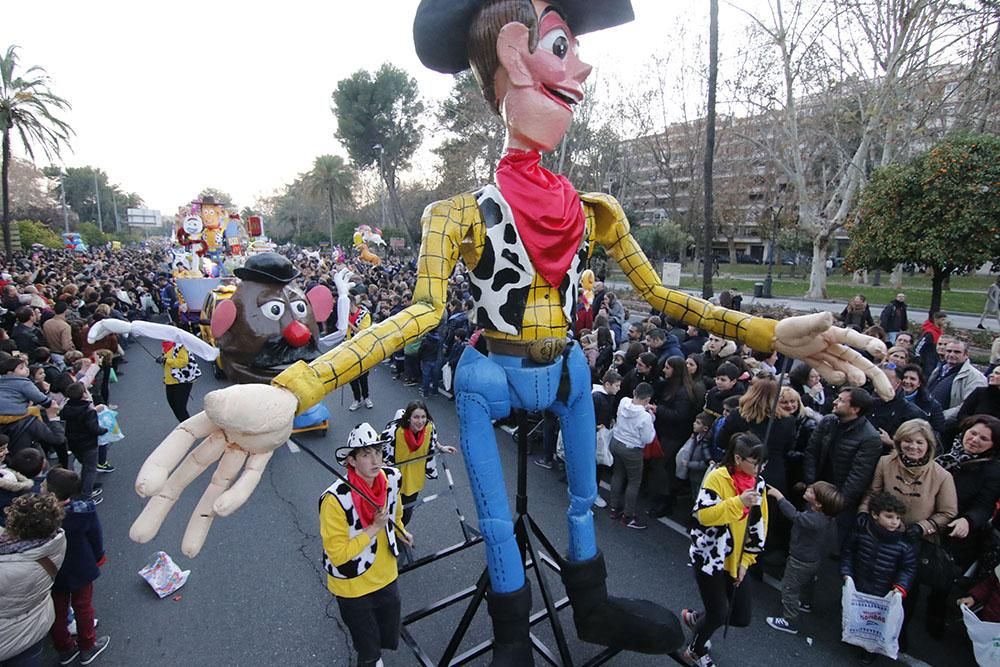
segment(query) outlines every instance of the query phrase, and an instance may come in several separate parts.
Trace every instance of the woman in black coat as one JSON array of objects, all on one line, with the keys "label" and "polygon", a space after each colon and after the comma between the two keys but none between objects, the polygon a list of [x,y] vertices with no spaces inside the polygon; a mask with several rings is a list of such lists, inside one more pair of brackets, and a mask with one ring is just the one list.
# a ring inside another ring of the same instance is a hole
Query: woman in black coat
[{"label": "woman in black coat", "polygon": [[597,329],[597,349],[598,351],[592,371],[592,382],[596,384],[601,383],[604,375],[612,366],[614,350],[614,346],[610,329],[602,326]]},{"label": "woman in black coat", "polygon": [[957,416],[958,423],[962,422],[965,418],[973,415],[984,414],[1000,418],[1000,365],[987,376],[988,383],[986,387],[978,387],[970,393],[963,403]]},{"label": "woman in black coat", "polygon": [[923,369],[918,364],[910,364],[902,368],[901,385],[904,399],[910,402],[922,410],[926,415],[925,419],[929,422],[939,438],[944,431],[945,423],[942,406],[927,390]]},{"label": "woman in black coat", "polygon": [[664,454],[663,458],[650,462],[651,473],[649,484],[653,498],[649,514],[654,517],[667,516],[672,510],[676,492],[680,487],[676,479],[676,456],[681,447],[692,433],[694,419],[701,407],[696,401],[696,394],[684,358],[679,356],[672,356],[667,358],[662,367],[662,378],[655,386],[654,401],[656,408],[654,423],[657,436]]},{"label": "woman in black coat", "polygon": [[778,415],[793,417],[795,424],[795,434],[792,446],[786,449],[785,458],[785,478],[787,486],[793,493],[792,497],[797,499],[801,496],[796,490],[796,485],[804,480],[803,469],[803,461],[807,447],[817,424],[817,420],[813,417],[811,412],[805,408],[797,391],[789,386],[781,387],[778,405]]},{"label": "woman in black coat", "polygon": [[790,386],[798,392],[803,405],[821,415],[830,414],[835,395],[831,388],[824,382],[818,372],[803,362],[796,362],[788,373]]}]

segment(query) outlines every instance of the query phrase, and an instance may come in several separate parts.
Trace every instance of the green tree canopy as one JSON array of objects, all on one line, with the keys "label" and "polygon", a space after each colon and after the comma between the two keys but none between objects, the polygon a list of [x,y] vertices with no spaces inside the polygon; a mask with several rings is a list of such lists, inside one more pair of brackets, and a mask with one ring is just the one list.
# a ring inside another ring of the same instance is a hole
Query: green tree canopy
[{"label": "green tree canopy", "polygon": [[694,240],[679,224],[671,221],[665,221],[653,225],[643,226],[633,231],[637,241],[647,256],[654,258],[677,260],[683,261],[687,249]]},{"label": "green tree canopy", "polygon": [[1000,263],[1000,137],[991,135],[961,134],[944,140],[906,164],[894,164],[876,170],[862,194],[856,221],[850,228],[852,242],[845,262],[850,269],[886,269],[898,263],[912,263],[932,270],[931,313],[940,309],[942,284],[949,275],[974,270],[986,262]]},{"label": "green tree canopy", "polygon": [[70,106],[66,100],[53,93],[49,87],[50,79],[42,68],[34,66],[23,71],[18,71],[17,47],[12,45],[0,59],[0,132],[2,136],[2,151],[0,159],[0,185],[2,189],[2,226],[5,254],[10,257],[12,250],[10,223],[8,171],[11,159],[11,133],[16,133],[29,157],[34,158],[34,148],[41,148],[46,157],[58,156],[62,145],[68,143],[72,130],[68,124],[56,116],[58,112],[69,110]]},{"label": "green tree canopy", "polygon": [[66,202],[68,207],[79,216],[80,221],[98,222],[97,192],[100,194],[101,225],[105,231],[114,231],[114,212],[117,208],[121,228],[125,227],[126,208],[140,208],[143,204],[142,197],[136,193],[125,192],[119,185],[111,183],[107,173],[99,168],[87,165],[82,167],[69,167],[63,170],[55,166],[46,167],[43,172],[56,183],[52,195],[58,198],[58,180],[61,179],[66,191]]},{"label": "green tree canopy", "polygon": [[463,192],[493,181],[495,168],[501,156],[505,132],[504,124],[483,99],[479,85],[471,71],[466,71],[455,76],[453,85],[448,98],[441,103],[435,114],[438,125],[447,134],[447,138],[433,151],[442,162],[440,189],[449,193]]},{"label": "green tree canopy", "polygon": [[416,80],[394,65],[385,63],[373,74],[363,69],[340,81],[332,95],[334,113],[338,126],[336,135],[346,148],[351,159],[360,170],[369,167],[377,168],[389,195],[393,226],[406,227],[412,234],[419,235],[419,221],[405,225],[400,204],[398,189],[398,173],[409,166],[409,162],[422,139],[420,117],[425,107],[420,100]]},{"label": "green tree canopy", "polygon": [[61,237],[49,227],[42,222],[30,220],[21,220],[16,223],[19,231],[21,248],[26,250],[36,243],[40,244],[48,248],[58,249],[63,247],[63,243]]},{"label": "green tree canopy", "polygon": [[335,207],[337,203],[350,202],[353,198],[353,188],[356,178],[356,174],[345,162],[342,157],[333,155],[323,155],[315,158],[312,170],[302,176],[306,189],[312,196],[324,198],[327,202],[329,217],[329,241],[334,244],[334,229],[336,224]]}]

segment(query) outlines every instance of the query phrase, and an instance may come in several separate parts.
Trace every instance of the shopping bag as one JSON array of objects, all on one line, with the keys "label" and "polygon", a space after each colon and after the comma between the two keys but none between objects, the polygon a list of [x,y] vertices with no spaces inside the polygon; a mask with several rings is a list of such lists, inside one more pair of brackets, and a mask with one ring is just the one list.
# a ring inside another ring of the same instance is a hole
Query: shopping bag
[{"label": "shopping bag", "polygon": [[861,647],[870,652],[881,654],[895,660],[898,653],[898,641],[904,614],[902,606],[902,597],[895,592],[891,592],[884,597],[869,595],[857,592],[852,578],[848,578],[844,585],[842,593],[842,642]]},{"label": "shopping bag", "polygon": [[162,551],[158,551],[153,556],[148,565],[141,569],[138,573],[153,589],[161,599],[170,595],[183,586],[189,577],[190,571],[180,569],[168,554]]},{"label": "shopping bag", "polygon": [[688,439],[678,452],[675,458],[675,474],[678,479],[683,480],[687,480],[689,476],[688,464],[694,449],[694,437]]},{"label": "shopping bag", "polygon": [[612,429],[604,428],[596,431],[596,464],[606,466],[612,466],[614,461],[613,455],[610,448],[612,435]]},{"label": "shopping bag", "polygon": [[643,453],[643,460],[656,460],[664,457],[664,453],[660,442],[658,436],[654,436],[653,440],[645,445]]},{"label": "shopping bag", "polygon": [[973,644],[974,653],[977,663],[982,667],[1000,665],[1000,623],[982,621],[968,607],[963,605],[961,609],[968,636]]},{"label": "shopping bag", "polygon": [[105,406],[104,409],[98,412],[98,424],[103,428],[107,429],[108,432],[98,437],[98,444],[103,445],[122,440],[124,436],[120,428],[118,421],[118,411],[112,409]]}]

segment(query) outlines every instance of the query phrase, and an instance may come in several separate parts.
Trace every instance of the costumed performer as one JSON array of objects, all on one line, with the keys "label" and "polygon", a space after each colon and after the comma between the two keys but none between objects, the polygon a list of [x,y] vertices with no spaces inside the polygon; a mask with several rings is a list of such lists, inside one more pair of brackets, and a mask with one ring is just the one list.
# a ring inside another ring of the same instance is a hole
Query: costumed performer
[{"label": "costumed performer", "polygon": [[[200,551],[214,516],[226,516],[247,501],[273,451],[287,440],[294,415],[321,401],[326,394],[358,377],[399,349],[439,325],[445,309],[448,279],[460,257],[469,268],[475,319],[488,342],[489,358],[468,347],[456,371],[456,403],[461,425],[461,444],[484,538],[490,584],[486,599],[494,626],[494,663],[524,665],[532,662],[529,632],[530,594],[514,533],[492,422],[514,409],[549,410],[559,417],[565,440],[570,502],[567,514],[569,549],[561,570],[581,639],[618,648],[660,653],[677,649],[684,639],[675,615],[656,605],[607,597],[604,559],[597,549],[590,509],[596,495],[594,419],[589,368],[579,347],[566,343],[581,274],[596,243],[605,246],[640,295],[668,317],[764,351],[773,349],[817,367],[832,383],[863,384],[868,377],[884,396],[893,394],[883,373],[849,345],[879,354],[885,346],[868,336],[834,327],[829,312],[775,321],[727,309],[663,286],[632,234],[620,204],[607,194],[578,194],[568,181],[540,167],[540,153],[560,145],[591,68],[579,60],[575,35],[624,23],[634,18],[629,0],[552,3],[535,0],[422,0],[413,28],[419,57],[434,70],[456,73],[472,66],[489,104],[504,117],[508,149],[497,171],[497,184],[429,205],[422,220],[423,237],[412,304],[308,364],[299,361],[276,377],[272,387],[251,385],[214,391],[205,398],[205,411],[180,426],[148,458],[137,477],[136,491],[150,500],[131,528],[130,536],[141,543],[152,539],[179,495],[195,476],[221,457],[216,478],[235,481],[229,490],[213,481],[190,519],[181,547],[191,557]],[[188,450],[198,438],[206,438],[190,455]],[[247,470],[236,480],[239,468],[247,458]]]},{"label": "costumed performer", "polygon": [[419,399],[409,403],[405,408],[397,411],[392,421],[388,423],[382,434],[382,438],[386,441],[386,459],[389,465],[397,466],[402,474],[401,496],[403,505],[403,523],[409,525],[419,493],[423,488],[426,479],[437,479],[436,453],[440,452],[454,455],[457,451],[455,447],[439,444],[437,428],[425,403]]},{"label": "costumed performer", "polygon": [[323,562],[327,575],[327,588],[336,598],[344,623],[349,628],[359,666],[381,665],[381,649],[396,650],[401,628],[401,607],[397,581],[397,539],[412,546],[412,536],[405,528],[399,495],[401,472],[390,466],[383,466],[383,441],[371,425],[363,422],[350,432],[346,446],[338,449],[335,454],[339,463],[346,466],[348,483],[337,479],[322,495],[319,502],[319,521],[324,553]]}]

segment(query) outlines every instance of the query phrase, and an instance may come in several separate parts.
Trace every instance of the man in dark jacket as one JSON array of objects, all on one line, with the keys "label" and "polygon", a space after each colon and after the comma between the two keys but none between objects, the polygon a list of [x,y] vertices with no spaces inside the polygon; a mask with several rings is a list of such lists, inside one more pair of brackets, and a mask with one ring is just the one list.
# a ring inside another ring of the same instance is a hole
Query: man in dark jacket
[{"label": "man in dark jacket", "polygon": [[880,315],[880,325],[886,333],[890,344],[894,343],[898,333],[908,329],[909,323],[907,312],[907,305],[905,302],[905,294],[900,293],[895,296],[894,300],[885,306]]},{"label": "man in dark jacket", "polygon": [[878,431],[887,453],[893,449],[893,437],[896,431],[902,423],[911,419],[928,419],[927,413],[912,402],[906,399],[901,384],[903,373],[903,367],[885,368],[887,377],[895,392],[892,399],[886,400],[877,395],[873,395],[873,405],[868,420]]},{"label": "man in dark jacket", "polygon": [[18,350],[31,357],[37,348],[46,344],[42,331],[36,324],[38,316],[34,309],[29,306],[21,306],[16,312],[16,323],[12,329],[11,336],[18,346]]},{"label": "man in dark jacket", "polygon": [[[106,561],[103,543],[103,535],[95,504],[89,500],[72,500],[80,490],[80,478],[75,472],[61,468],[53,468],[46,478],[46,489],[64,504],[65,514],[62,526],[65,532],[67,545],[65,558],[53,584],[52,593],[56,617],[50,633],[59,655],[60,664],[67,664],[80,654],[82,664],[88,664],[109,645],[110,636],[96,637],[93,602],[93,583],[100,575],[99,567]],[[75,642],[67,627],[69,607],[72,603],[77,627],[77,638]]]},{"label": "man in dark jacket", "polygon": [[841,543],[850,531],[857,509],[863,496],[869,487],[881,452],[881,445],[879,433],[866,418],[872,407],[872,397],[859,387],[841,389],[833,404],[833,413],[823,418],[813,433],[803,461],[804,480],[807,485],[820,480],[830,482],[836,486],[844,498],[844,511],[837,517]]}]

